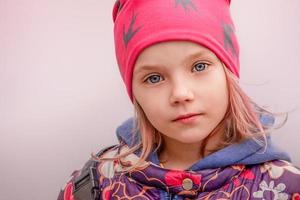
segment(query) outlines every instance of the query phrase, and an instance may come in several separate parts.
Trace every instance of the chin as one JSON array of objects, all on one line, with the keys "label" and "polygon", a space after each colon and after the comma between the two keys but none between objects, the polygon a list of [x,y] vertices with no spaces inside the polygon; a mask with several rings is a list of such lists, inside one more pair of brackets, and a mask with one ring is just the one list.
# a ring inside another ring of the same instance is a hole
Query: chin
[{"label": "chin", "polygon": [[206,138],[209,134],[207,133],[202,133],[204,134],[199,133],[199,131],[196,133],[192,132],[188,133],[182,133],[178,135],[178,137],[172,139],[178,140],[176,141],[187,144],[199,143]]}]

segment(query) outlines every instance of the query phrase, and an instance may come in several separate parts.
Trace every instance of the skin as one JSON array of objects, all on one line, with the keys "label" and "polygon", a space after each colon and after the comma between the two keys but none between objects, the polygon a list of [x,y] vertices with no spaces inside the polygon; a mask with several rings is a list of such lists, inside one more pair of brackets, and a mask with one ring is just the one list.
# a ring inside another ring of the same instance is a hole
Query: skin
[{"label": "skin", "polygon": [[[155,44],[143,50],[138,57],[134,67],[132,85],[134,99],[139,103],[152,125],[162,134],[165,146],[159,155],[159,159],[164,163],[164,167],[171,169],[186,169],[201,158],[199,148],[202,142],[213,130],[218,125],[225,115],[228,105],[228,93],[225,73],[223,65],[213,52],[206,48],[195,43],[187,41],[169,41]],[[199,114],[194,119],[193,123],[183,123],[179,121],[173,121],[180,115],[189,113],[195,113]],[[208,148],[212,148],[218,143],[224,130],[222,128],[215,136],[208,141]]]}]

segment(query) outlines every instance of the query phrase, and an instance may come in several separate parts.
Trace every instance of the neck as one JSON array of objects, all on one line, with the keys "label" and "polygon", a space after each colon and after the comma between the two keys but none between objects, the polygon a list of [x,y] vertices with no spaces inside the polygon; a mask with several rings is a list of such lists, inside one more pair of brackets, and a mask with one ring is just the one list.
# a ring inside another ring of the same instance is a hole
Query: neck
[{"label": "neck", "polygon": [[[163,149],[162,150],[158,156],[160,161],[164,168],[182,170],[186,170],[201,159],[203,158],[201,155],[200,149],[202,144],[202,141],[195,143],[183,143],[177,140],[168,137],[162,134],[164,143]],[[206,149],[213,149],[217,147],[218,143],[218,142],[215,141],[220,141],[222,135],[221,132],[214,134],[207,142]],[[204,157],[208,155],[210,153],[207,151],[204,152]]]},{"label": "neck", "polygon": [[197,143],[193,144],[184,144],[170,138],[166,139],[164,136],[164,147],[160,154],[159,155],[159,159],[165,168],[172,169],[178,169],[183,170],[187,168],[197,161],[197,160],[201,159],[201,155],[199,150],[201,145]]}]

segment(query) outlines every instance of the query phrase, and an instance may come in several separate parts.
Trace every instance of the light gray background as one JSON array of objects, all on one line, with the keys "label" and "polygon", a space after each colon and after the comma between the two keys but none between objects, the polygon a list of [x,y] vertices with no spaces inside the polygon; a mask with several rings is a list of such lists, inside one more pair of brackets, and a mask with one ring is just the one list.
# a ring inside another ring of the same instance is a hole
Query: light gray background
[{"label": "light gray background", "polygon": [[[0,200],[48,200],[55,199],[61,186],[65,183],[72,170],[80,167],[88,159],[91,152],[96,152],[103,147],[116,142],[115,129],[120,123],[132,115],[132,106],[126,93],[115,62],[113,39],[113,26],[111,12],[113,0],[0,0],[0,143]],[[232,15],[235,21],[241,50],[241,82],[248,94],[261,104],[271,106],[277,111],[285,111],[296,108],[291,114],[288,123],[273,135],[274,141],[291,155],[295,164],[300,165],[299,141],[300,99],[299,85],[300,41],[300,0],[232,0]]]}]

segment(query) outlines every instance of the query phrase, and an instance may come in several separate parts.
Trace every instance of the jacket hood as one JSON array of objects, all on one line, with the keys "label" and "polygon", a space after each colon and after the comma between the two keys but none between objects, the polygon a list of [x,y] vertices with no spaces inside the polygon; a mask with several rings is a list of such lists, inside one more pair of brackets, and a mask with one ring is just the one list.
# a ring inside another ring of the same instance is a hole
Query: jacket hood
[{"label": "jacket hood", "polygon": [[[285,152],[275,145],[272,142],[270,135],[267,135],[267,143],[266,147],[257,143],[254,139],[248,139],[241,143],[235,144],[230,145],[224,148],[205,157],[194,164],[188,169],[193,170],[197,170],[213,168],[223,167],[236,164],[242,164],[249,165],[262,163],[273,160],[285,160],[291,162],[290,156]],[[116,131],[118,140],[121,142],[126,144],[130,147],[134,146],[140,139],[140,134],[132,135],[132,130],[135,126],[135,122],[134,118],[129,118],[118,127]],[[152,152],[147,160],[148,160],[156,164],[159,164],[158,156],[157,156],[156,152]]]}]

